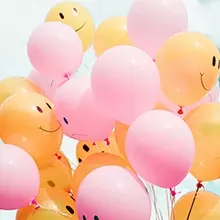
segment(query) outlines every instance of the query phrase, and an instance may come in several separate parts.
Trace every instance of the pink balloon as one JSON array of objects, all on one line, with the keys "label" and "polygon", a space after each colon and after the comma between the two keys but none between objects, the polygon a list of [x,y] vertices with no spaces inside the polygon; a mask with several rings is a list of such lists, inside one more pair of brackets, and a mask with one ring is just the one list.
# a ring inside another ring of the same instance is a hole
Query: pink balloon
[{"label": "pink balloon", "polygon": [[32,70],[28,77],[31,80],[42,89],[46,96],[50,99],[53,97],[53,93],[55,92],[56,87],[54,83],[54,80],[52,79],[50,79],[46,77],[42,74],[41,74],[35,70]]},{"label": "pink balloon", "polygon": [[57,89],[53,99],[58,117],[63,127],[64,134],[70,137],[78,140],[95,141],[102,141],[107,138],[108,138],[114,126],[114,120],[109,118],[106,114],[103,113],[99,107],[94,99],[90,86],[91,85],[89,76],[77,75],[79,76],[75,76],[68,81]]},{"label": "pink balloon", "polygon": [[161,91],[160,97],[159,99],[159,103],[161,103],[169,109],[169,110],[183,118],[184,118],[186,114],[187,114],[194,109],[203,104],[211,102],[216,102],[218,99],[220,93],[220,89],[218,85],[218,83],[208,94],[199,101],[196,103],[190,106],[182,107],[182,113],[184,114],[178,114],[178,112],[180,109],[180,107],[175,104],[168,99],[165,94]]},{"label": "pink balloon", "polygon": [[188,22],[187,13],[184,4],[181,0],[144,0],[135,0],[130,10],[128,15],[127,22],[128,33],[131,40],[134,45],[140,48],[149,54],[154,59],[159,49],[167,39],[178,32],[187,31]]},{"label": "pink balloon", "polygon": [[11,210],[21,208],[29,205],[30,202],[37,196],[39,189],[39,175],[38,168],[31,156],[22,149],[18,147],[12,145],[4,144],[0,144],[0,209]]},{"label": "pink balloon", "polygon": [[144,178],[145,180],[164,188],[172,188],[182,181],[188,173],[194,158],[194,139],[192,134],[186,123],[182,119],[167,111],[159,110],[152,110],[138,117],[130,127],[127,134],[126,141],[126,154],[132,166],[138,174]]},{"label": "pink balloon", "polygon": [[144,52],[137,48],[129,46],[119,46],[108,50],[99,57],[94,65],[92,72],[92,89],[95,97],[98,102],[107,113],[116,120],[124,123],[129,124],[142,113],[148,110],[153,109],[159,96],[160,84],[160,80],[158,70],[155,64],[149,56]]},{"label": "pink balloon", "polygon": [[139,219],[149,220],[151,215],[151,207],[148,193],[141,186],[130,173],[126,170],[120,167],[116,166],[103,166],[105,167],[98,168],[92,172],[87,176],[85,178],[81,184],[76,198],[77,212],[80,219],[87,220],[141,220]]},{"label": "pink balloon", "polygon": [[41,73],[53,78],[61,78],[67,75],[69,76],[77,71],[80,66],[82,59],[83,55],[82,44],[80,39],[77,33],[70,27],[60,22],[46,22],[35,29],[29,39],[27,47],[28,53],[29,58],[34,68]]}]

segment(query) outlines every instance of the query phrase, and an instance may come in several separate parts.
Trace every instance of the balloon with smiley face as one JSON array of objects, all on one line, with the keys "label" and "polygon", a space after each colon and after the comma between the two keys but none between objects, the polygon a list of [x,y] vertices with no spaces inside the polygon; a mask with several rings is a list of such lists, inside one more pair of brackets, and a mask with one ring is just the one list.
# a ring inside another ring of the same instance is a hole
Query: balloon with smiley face
[{"label": "balloon with smiley face", "polygon": [[53,189],[49,188],[41,188],[39,194],[37,198],[37,204],[38,202],[40,207],[36,209],[36,206],[34,205],[18,210],[16,217],[16,220],[50,220],[48,219],[55,220],[68,220],[66,219],[74,220],[78,220],[78,217],[76,212],[75,203],[75,199],[65,192],[56,188]]},{"label": "balloon with smiley face", "polygon": [[84,51],[86,51],[90,46],[92,44],[93,38],[95,31],[95,26],[93,18],[89,11],[84,7],[80,4],[75,2],[63,2],[54,6],[49,12],[46,18],[46,21],[58,21],[70,26],[77,32],[82,42]]},{"label": "balloon with smiley face", "polygon": [[57,119],[53,105],[50,100],[40,94],[34,93],[17,93],[11,96],[1,104],[0,109],[0,137],[4,143],[9,144],[13,144],[24,149],[26,151],[31,155],[39,166],[40,166],[54,155],[59,149],[61,145],[62,139],[62,130],[61,125]]},{"label": "balloon with smiley face", "polygon": [[198,101],[208,93],[214,86],[217,82],[219,76],[220,62],[220,55],[218,49],[213,42],[203,35],[199,33],[193,32],[182,32],[168,39],[158,52],[156,59],[156,63],[158,67],[160,72],[161,82],[161,86],[162,90],[169,99],[176,104],[180,106],[187,106],[193,104]]}]

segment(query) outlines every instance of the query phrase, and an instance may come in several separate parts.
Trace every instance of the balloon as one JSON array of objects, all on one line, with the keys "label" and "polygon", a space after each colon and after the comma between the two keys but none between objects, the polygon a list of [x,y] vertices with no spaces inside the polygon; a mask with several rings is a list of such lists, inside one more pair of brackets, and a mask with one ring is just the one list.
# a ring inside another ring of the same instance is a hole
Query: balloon
[{"label": "balloon", "polygon": [[131,45],[130,39],[129,39],[127,31],[127,18],[122,16],[118,16],[116,17],[112,17],[102,22],[98,27],[95,34],[94,41],[94,49],[97,56],[99,56],[106,50],[116,46],[123,45]]},{"label": "balloon", "polygon": [[101,141],[107,138],[110,134],[114,126],[114,120],[109,118],[102,111],[97,104],[93,97],[92,92],[90,88],[90,77],[88,76],[77,75],[64,84],[60,87],[56,89],[56,92],[53,99],[55,104],[57,115],[63,127],[64,134],[71,138],[79,140],[90,141]]},{"label": "balloon", "polygon": [[39,174],[37,166],[34,161],[30,156],[30,155],[20,148],[12,145],[0,144],[0,172],[1,176],[0,181],[0,209],[9,210],[18,209],[16,208],[21,208],[27,205],[37,196],[39,188]]},{"label": "balloon", "polygon": [[14,144],[22,148],[30,154],[35,160],[39,166],[53,156],[59,149],[61,145],[62,139],[62,131],[61,126],[59,122],[56,117],[55,112],[53,105],[50,100],[36,93],[17,93],[7,99],[0,107],[0,136],[3,142],[9,144]]},{"label": "balloon", "polygon": [[146,52],[153,58],[155,58],[158,51],[163,44],[168,38],[177,33],[187,30],[188,23],[187,12],[182,0],[155,0],[151,1],[141,0],[135,0],[128,14],[127,23],[128,29],[128,33],[132,43]]},{"label": "balloon", "polygon": [[28,77],[31,80],[43,90],[46,96],[50,99],[52,99],[53,95],[53,92],[54,94],[56,88],[55,81],[52,79],[50,79],[46,77],[42,74],[41,74],[35,70],[32,70]]},{"label": "balloon", "polygon": [[161,86],[162,90],[169,100],[180,106],[187,106],[193,104],[198,101],[203,97],[213,88],[217,81],[218,77],[220,55],[214,43],[202,34],[194,32],[183,32],[172,37],[167,40],[165,44],[161,47],[156,58],[156,62],[160,72],[161,80]]},{"label": "balloon", "polygon": [[108,139],[107,141],[94,142],[84,141],[79,141],[76,147],[76,155],[77,159],[79,162],[80,163],[86,159],[87,157],[96,153],[104,152],[113,154],[120,155],[115,138],[115,136],[113,132]]},{"label": "balloon", "polygon": [[41,188],[52,187],[56,187],[60,189],[62,189],[68,192],[69,192],[71,188],[72,172],[71,166],[68,160],[63,153],[59,152],[58,155],[58,156],[62,158],[58,159],[57,160],[56,156],[49,166],[42,167],[39,171],[40,173],[41,185],[40,183]]},{"label": "balloon", "polygon": [[116,165],[121,167],[126,168],[134,172],[129,163],[129,162],[121,157],[108,153],[96,153],[92,155],[91,155],[81,162],[74,172],[72,183],[72,187],[73,195],[76,195],[80,185],[84,178],[90,173],[94,170],[98,168],[103,166]]},{"label": "balloon", "polygon": [[116,120],[129,125],[135,118],[144,112],[153,108],[156,103],[159,93],[160,84],[158,71],[156,65],[148,55],[137,48],[130,46],[119,46],[108,50],[99,57],[93,67],[92,74],[92,89],[95,97],[104,110],[105,109],[109,116],[110,116]]},{"label": "balloon", "polygon": [[191,172],[195,178],[201,181],[208,181],[218,179],[220,176],[220,133],[220,103],[208,103],[200,106],[188,114],[184,119],[187,124],[191,130],[195,140],[196,152],[194,162],[192,167]]},{"label": "balloon", "polygon": [[124,157],[126,157],[125,146],[125,140],[129,127],[128,125],[120,123],[121,122],[116,122],[115,125],[115,135],[118,148]]},{"label": "balloon", "polygon": [[182,114],[177,113],[181,110],[180,107],[170,101],[169,100],[161,90],[161,95],[157,104],[155,108],[157,109],[161,109],[169,111],[171,111],[182,117],[182,118],[186,116],[186,114],[187,114],[194,109],[205,103],[216,102],[218,99],[220,93],[220,89],[218,85],[216,85],[210,92],[199,101],[196,103],[192,105],[184,107],[182,107]]},{"label": "balloon", "polygon": [[151,215],[151,207],[148,193],[141,186],[136,180],[131,173],[120,167],[116,166],[103,166],[105,167],[98,168],[87,175],[81,184],[77,196],[76,201],[77,211],[80,219],[87,220],[93,219],[98,220],[106,219],[104,220],[121,219],[131,220],[144,219],[149,220]]},{"label": "balloon", "polygon": [[83,57],[82,44],[77,33],[70,27],[60,22],[46,22],[35,29],[29,39],[27,47],[28,53],[29,58],[34,68],[42,74],[47,74],[48,77],[56,78],[59,79],[63,77],[69,76],[77,71],[80,66]]},{"label": "balloon", "polygon": [[34,205],[18,210],[16,217],[16,220],[64,220],[68,219],[73,220],[78,220],[77,214],[76,211],[75,199],[70,197],[69,194],[63,191],[56,188],[41,188],[41,189],[37,198],[37,202],[38,202],[40,206],[41,207],[37,209],[36,210]]},{"label": "balloon", "polygon": [[178,184],[186,177],[193,162],[194,156],[194,140],[190,130],[183,120],[175,115],[169,112],[161,110],[154,110],[143,114],[136,119],[129,128],[126,138],[126,153],[129,161],[136,172],[147,181],[164,188],[172,188]]},{"label": "balloon", "polygon": [[10,96],[18,92],[36,92],[42,94],[43,94],[43,91],[35,84],[31,81],[23,77],[9,77],[2,80],[0,80],[0,104],[6,99]]},{"label": "balloon", "polygon": [[[197,194],[193,208],[190,215],[190,220],[215,220],[220,219],[220,196],[217,196],[217,195],[207,191],[201,191]],[[175,218],[175,219],[182,220],[186,220],[195,195],[195,192],[190,192],[178,200],[174,207],[173,211]]]},{"label": "balloon", "polygon": [[79,36],[79,37],[82,42],[84,51],[86,51],[91,45],[92,44],[95,31],[95,26],[93,18],[89,11],[84,7],[82,5],[75,2],[61,2],[54,6],[49,12],[46,18],[46,21],[56,21],[61,22],[72,27]]}]

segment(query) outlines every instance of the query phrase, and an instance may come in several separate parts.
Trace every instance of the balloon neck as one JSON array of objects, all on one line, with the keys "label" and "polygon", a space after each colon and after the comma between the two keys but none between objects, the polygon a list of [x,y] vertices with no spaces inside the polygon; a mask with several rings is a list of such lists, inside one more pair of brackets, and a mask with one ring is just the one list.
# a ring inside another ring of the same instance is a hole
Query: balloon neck
[{"label": "balloon neck", "polygon": [[36,200],[37,199],[33,199],[30,203],[30,205],[34,205],[35,207],[35,209],[39,209],[40,207],[40,206]]},{"label": "balloon neck", "polygon": [[180,115],[181,115],[185,112],[183,112],[183,107],[181,105],[180,108],[177,113]]},{"label": "balloon neck", "polygon": [[199,189],[204,188],[204,187],[201,181],[197,181],[199,182],[196,184],[197,189]]},{"label": "balloon neck", "polygon": [[107,146],[111,145],[110,144],[110,142],[108,138],[107,138],[104,140]]},{"label": "balloon neck", "polygon": [[64,77],[69,80],[70,78],[70,73],[66,73],[65,72]]},{"label": "balloon neck", "polygon": [[154,62],[157,62],[155,61],[157,60],[153,59]]},{"label": "balloon neck", "polygon": [[176,192],[176,191],[170,188],[170,193],[172,197],[175,197],[177,193]]},{"label": "balloon neck", "polygon": [[60,160],[62,159],[62,156],[61,156],[56,153],[55,155],[59,161]]},{"label": "balloon neck", "polygon": [[94,141],[92,145],[95,146],[96,146],[96,143]]}]

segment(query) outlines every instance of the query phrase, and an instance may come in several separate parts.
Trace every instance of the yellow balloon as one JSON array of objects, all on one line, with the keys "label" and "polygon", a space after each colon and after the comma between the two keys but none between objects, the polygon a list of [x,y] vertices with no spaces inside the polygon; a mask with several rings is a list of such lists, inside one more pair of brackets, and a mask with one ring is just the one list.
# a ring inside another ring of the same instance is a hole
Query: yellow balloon
[{"label": "yellow balloon", "polygon": [[0,80],[0,104],[6,99],[10,96],[16,93],[21,92],[36,92],[42,94],[43,94],[43,92],[40,87],[39,87],[36,85],[31,81],[23,77],[9,77],[2,80]]},{"label": "yellow balloon", "polygon": [[122,155],[126,158],[125,145],[125,140],[129,127],[128,125],[118,122],[116,122],[115,125],[115,134],[116,140],[118,147],[119,150]]},{"label": "yellow balloon", "polygon": [[[195,201],[189,220],[216,220],[220,219],[220,197],[210,192],[204,191],[200,191],[197,195]],[[190,192],[178,200],[174,207],[173,212],[173,217],[174,215],[176,220],[186,220],[191,206],[192,205],[193,199],[195,196],[195,192]]]},{"label": "yellow balloon", "polygon": [[220,103],[207,103],[209,104],[204,104],[190,112],[184,119],[187,124],[191,130],[195,140],[196,151],[195,156],[194,162],[192,166],[191,171],[194,177],[201,181],[207,181],[214,180],[220,178]]},{"label": "yellow balloon", "polygon": [[126,24],[127,22],[127,18],[125,17],[112,17],[102,22],[97,29],[95,34],[94,41],[94,49],[97,56],[101,55],[103,52],[115,46],[124,45],[131,45],[131,43],[127,32],[127,28]]},{"label": "yellow balloon", "polygon": [[158,67],[160,72],[161,82],[161,87],[166,96],[174,103],[180,106],[187,106],[193,104],[198,101],[208,93],[213,87],[217,82],[219,74],[220,64],[220,55],[218,50],[214,43],[205,36],[199,33],[193,32],[182,32],[168,39],[158,52],[156,59],[156,63]]},{"label": "yellow balloon", "polygon": [[77,32],[82,42],[84,51],[86,51],[91,45],[92,44],[95,31],[95,26],[93,18],[89,11],[84,7],[80,4],[75,2],[61,2],[54,6],[49,12],[46,18],[46,21],[58,21],[70,26]]},{"label": "yellow balloon", "polygon": [[56,188],[41,188],[39,194],[37,198],[37,202],[39,203],[40,207],[41,208],[35,209],[37,207],[34,205],[29,206],[18,210],[16,217],[16,220],[68,220],[66,219],[74,220],[78,220],[78,217],[76,212],[76,208],[75,199],[70,196],[69,194],[63,191]]}]

